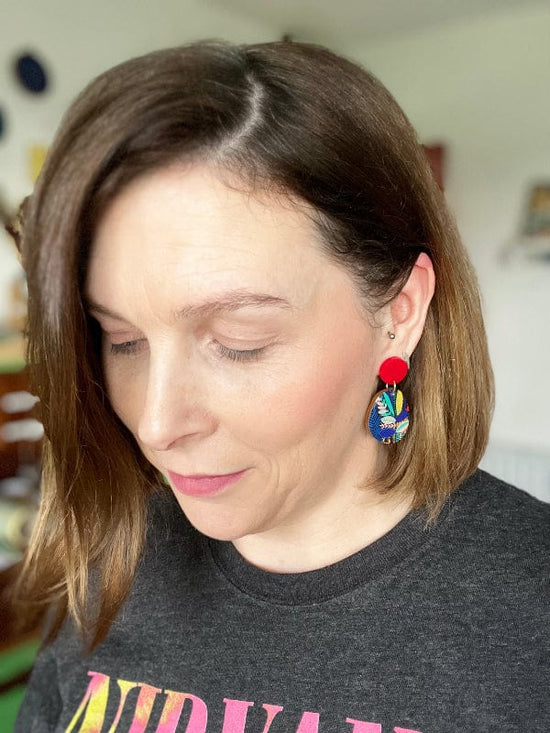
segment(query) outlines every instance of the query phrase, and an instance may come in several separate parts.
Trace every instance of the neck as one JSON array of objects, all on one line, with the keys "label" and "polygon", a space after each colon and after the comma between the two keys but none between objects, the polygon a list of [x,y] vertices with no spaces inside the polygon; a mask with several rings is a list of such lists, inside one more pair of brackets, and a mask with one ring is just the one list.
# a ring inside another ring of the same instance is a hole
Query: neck
[{"label": "neck", "polygon": [[328,566],[346,558],[378,540],[393,528],[409,513],[411,506],[411,497],[375,494],[371,489],[356,488],[350,501],[339,507],[337,513],[332,506],[322,506],[304,520],[272,530],[245,536],[234,541],[234,546],[247,562],[265,571],[276,573],[298,573],[311,571]]}]

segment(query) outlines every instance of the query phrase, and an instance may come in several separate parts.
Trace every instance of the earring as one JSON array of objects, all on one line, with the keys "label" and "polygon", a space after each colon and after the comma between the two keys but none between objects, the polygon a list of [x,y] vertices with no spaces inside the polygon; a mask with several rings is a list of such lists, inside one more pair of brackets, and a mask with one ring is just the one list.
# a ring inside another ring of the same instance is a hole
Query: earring
[{"label": "earring", "polygon": [[385,360],[381,365],[379,371],[379,378],[386,383],[386,388],[375,394],[369,406],[368,412],[367,425],[371,434],[376,440],[385,444],[398,443],[405,435],[409,426],[409,407],[403,393],[396,387],[397,383],[403,380],[408,372],[408,358],[404,359],[394,356]]}]

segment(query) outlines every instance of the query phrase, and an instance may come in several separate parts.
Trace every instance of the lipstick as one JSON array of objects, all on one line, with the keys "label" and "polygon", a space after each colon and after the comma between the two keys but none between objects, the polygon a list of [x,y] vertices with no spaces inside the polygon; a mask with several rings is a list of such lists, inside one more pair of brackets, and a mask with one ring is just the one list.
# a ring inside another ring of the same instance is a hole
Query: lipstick
[{"label": "lipstick", "polygon": [[203,497],[214,496],[220,492],[229,485],[234,483],[240,479],[246,471],[246,469],[235,473],[222,475],[196,475],[186,476],[175,473],[171,471],[167,471],[171,486],[178,492],[188,496]]}]

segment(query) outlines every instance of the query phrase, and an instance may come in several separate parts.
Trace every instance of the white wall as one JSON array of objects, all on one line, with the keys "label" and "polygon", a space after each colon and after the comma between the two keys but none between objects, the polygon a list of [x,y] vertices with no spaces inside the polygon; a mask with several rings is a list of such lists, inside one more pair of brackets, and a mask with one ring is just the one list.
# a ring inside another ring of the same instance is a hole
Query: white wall
[{"label": "white wall", "polygon": [[444,141],[449,147],[446,193],[479,276],[484,300],[491,353],[496,376],[497,402],[492,434],[492,443],[528,446],[550,452],[550,262],[537,265],[513,258],[508,264],[502,262],[502,250],[519,229],[528,186],[539,179],[550,181],[550,6],[504,12],[488,18],[343,50],[375,73],[393,93],[425,141]]},{"label": "white wall", "polygon": [[[445,141],[449,149],[446,191],[481,281],[497,385],[497,403],[492,439],[497,443],[531,446],[550,452],[550,390],[545,386],[550,372],[550,264],[538,265],[519,261],[504,265],[500,256],[503,246],[517,233],[528,184],[537,179],[550,179],[550,7],[505,12],[475,21],[339,50],[364,63],[390,88],[425,141]],[[29,143],[50,141],[62,112],[89,79],[120,60],[152,49],[203,37],[220,37],[237,41],[262,41],[280,37],[280,31],[208,6],[204,0],[159,0],[141,3],[136,0],[96,0],[94,4],[80,0],[17,0],[3,13],[0,25],[0,100],[12,129],[0,144],[0,190],[13,203],[29,191],[25,153]],[[12,55],[26,48],[38,50],[49,64],[54,87],[47,99],[29,97],[16,87],[9,72]],[[0,236],[0,322],[5,309],[5,284],[16,268],[16,259]]]},{"label": "white wall", "polygon": [[[0,105],[3,109],[7,130],[0,142],[0,195],[13,207],[32,187],[28,172],[27,150],[34,143],[49,144],[62,114],[76,94],[96,75],[120,61],[155,49],[203,38],[221,38],[237,42],[257,42],[277,39],[280,35],[278,30],[218,8],[211,7],[203,0],[18,0],[11,2],[5,0],[2,7],[0,25]],[[35,52],[46,62],[51,74],[51,93],[42,96],[25,93],[13,80],[12,65],[14,56],[28,49]],[[6,235],[0,232],[0,325],[5,318],[8,305],[8,284],[19,270],[14,250]]]}]

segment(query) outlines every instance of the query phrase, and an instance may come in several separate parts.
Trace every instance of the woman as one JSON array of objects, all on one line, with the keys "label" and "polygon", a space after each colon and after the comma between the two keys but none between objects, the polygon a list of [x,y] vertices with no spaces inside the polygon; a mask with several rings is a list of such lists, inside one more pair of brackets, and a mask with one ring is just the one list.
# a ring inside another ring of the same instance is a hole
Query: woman
[{"label": "woman", "polygon": [[69,109],[26,211],[22,249],[30,283],[29,352],[47,436],[41,513],[18,586],[20,601],[50,607],[47,644],[38,659],[18,722],[18,731],[296,732],[351,731],[357,733],[531,730],[550,722],[548,592],[549,507],[475,469],[486,446],[492,402],[492,378],[474,275],[414,133],[389,93],[369,73],[319,47],[291,42],[238,47],[222,43],[200,43],[131,60],[97,78]]}]

